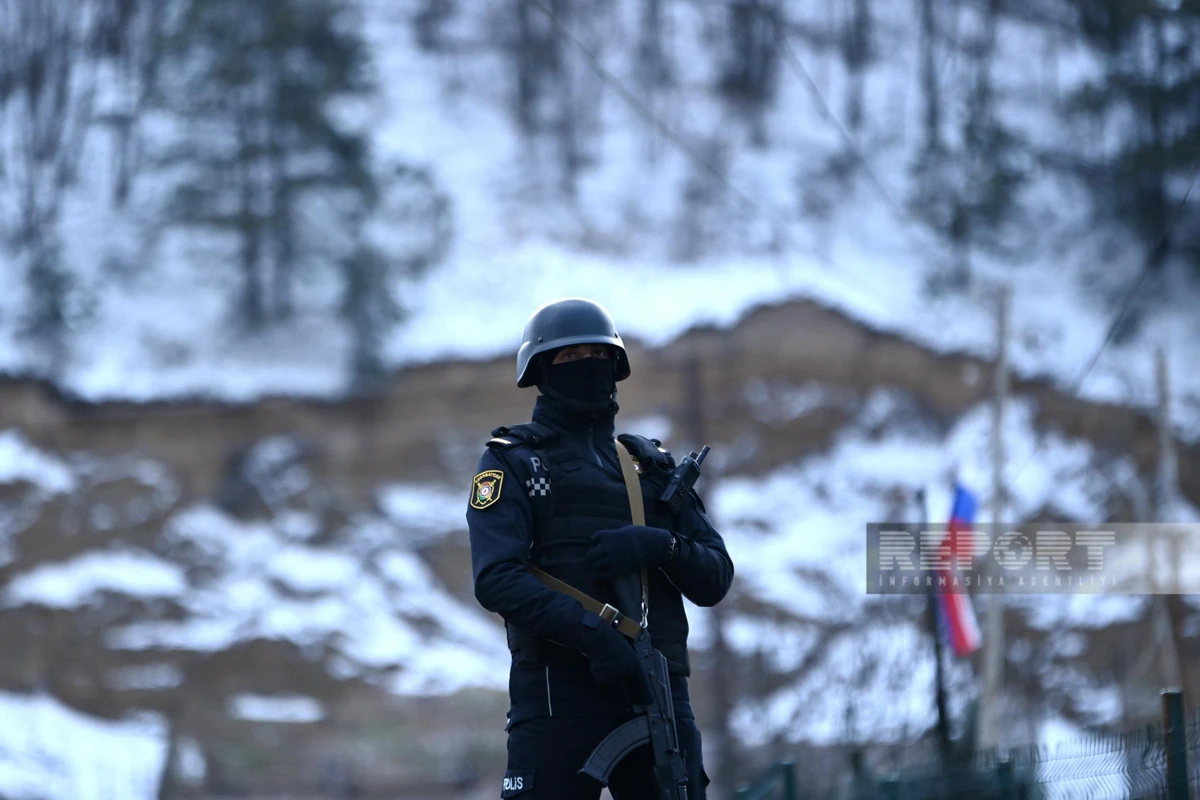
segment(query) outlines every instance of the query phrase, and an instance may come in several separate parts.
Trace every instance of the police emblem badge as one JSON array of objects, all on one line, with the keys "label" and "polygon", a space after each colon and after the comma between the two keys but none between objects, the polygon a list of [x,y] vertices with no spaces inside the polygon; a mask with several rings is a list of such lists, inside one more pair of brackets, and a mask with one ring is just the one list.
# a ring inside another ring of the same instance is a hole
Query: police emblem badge
[{"label": "police emblem badge", "polygon": [[480,473],[474,477],[470,502],[470,507],[480,510],[487,508],[499,499],[504,475],[501,470],[489,470]]}]

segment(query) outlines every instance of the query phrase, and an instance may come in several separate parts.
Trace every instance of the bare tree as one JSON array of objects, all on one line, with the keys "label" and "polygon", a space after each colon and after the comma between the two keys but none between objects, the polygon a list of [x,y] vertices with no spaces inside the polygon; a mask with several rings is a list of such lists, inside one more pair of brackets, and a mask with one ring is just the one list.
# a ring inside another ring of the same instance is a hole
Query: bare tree
[{"label": "bare tree", "polygon": [[76,287],[73,276],[63,263],[58,229],[66,190],[74,181],[92,118],[98,50],[97,23],[101,10],[101,0],[0,0],[0,207],[9,210],[0,216],[0,236],[24,267],[26,299],[22,329],[52,373],[59,372],[65,363],[68,331]]},{"label": "bare tree", "polygon": [[420,9],[414,13],[412,20],[415,36],[418,46],[427,51],[440,51],[446,46],[445,35],[443,29],[443,24],[453,17],[457,10],[455,0],[423,0]]},{"label": "bare tree", "polygon": [[[193,0],[183,4],[178,24],[173,26],[171,55],[154,102],[180,123],[177,139],[164,147],[160,165],[173,171],[177,182],[166,206],[166,222],[219,235],[237,248],[240,277],[239,317],[250,330],[290,318],[300,269],[332,264],[357,247],[353,244],[354,218],[376,202],[376,187],[370,170],[367,137],[361,131],[344,127],[328,108],[333,101],[353,102],[368,97],[373,88],[365,70],[369,54],[349,12],[333,0],[265,0],[248,6],[234,0]],[[304,212],[323,201],[321,218]]]},{"label": "bare tree", "polygon": [[711,253],[719,247],[720,232],[729,220],[730,208],[725,184],[729,161],[729,145],[722,138],[714,136],[701,144],[700,151],[703,163],[694,163],[687,179],[682,187],[678,213],[672,233],[671,253],[676,261],[689,262]]},{"label": "bare tree", "polygon": [[938,33],[933,0],[919,0],[919,11],[921,30],[919,45],[921,52],[921,81],[925,106],[924,110],[925,128],[925,151],[934,152],[939,149],[941,138],[940,132],[941,120],[940,92],[936,67],[936,54],[938,39]]},{"label": "bare tree", "polygon": [[514,0],[516,8],[510,19],[516,23],[507,45],[515,75],[514,111],[518,126],[531,150],[544,143],[551,148],[558,166],[556,177],[560,193],[572,202],[575,198],[579,173],[589,161],[589,134],[597,129],[600,120],[597,99],[603,96],[603,81],[584,59],[600,59],[606,41],[613,37],[604,35],[605,24],[611,20],[611,3],[576,0],[546,0],[545,4]]},{"label": "bare tree", "polygon": [[[660,104],[662,94],[671,82],[671,70],[667,57],[665,39],[665,7],[668,0],[647,0],[642,6],[641,21],[637,49],[637,71],[641,84],[641,91],[647,106],[653,110]],[[648,144],[646,151],[647,159],[652,163],[657,160],[660,144],[660,133],[647,125]]]},{"label": "bare tree", "polygon": [[134,177],[141,164],[142,150],[137,126],[155,90],[165,49],[167,19],[177,4],[174,0],[98,0],[96,32],[96,47],[113,67],[112,74],[118,90],[110,93],[112,99],[108,107],[96,109],[96,122],[110,128],[113,133],[113,199],[118,207],[124,206],[129,198]]},{"label": "bare tree", "polygon": [[508,47],[515,75],[514,114],[522,134],[530,138],[542,129],[540,102],[545,93],[545,84],[557,70],[560,59],[559,46],[553,23],[542,10],[527,0],[512,0],[515,25]]},{"label": "bare tree", "polygon": [[776,90],[779,41],[775,26],[783,23],[783,11],[778,0],[730,0],[728,7],[728,54],[725,60],[720,85],[726,96],[744,110],[752,121],[752,137],[756,144],[765,144],[764,114]]},{"label": "bare tree", "polygon": [[864,121],[864,72],[871,59],[872,19],[870,8],[870,0],[852,0],[852,15],[844,32],[842,46],[843,56],[849,75],[846,102],[846,118],[849,128],[854,131],[860,130]]}]

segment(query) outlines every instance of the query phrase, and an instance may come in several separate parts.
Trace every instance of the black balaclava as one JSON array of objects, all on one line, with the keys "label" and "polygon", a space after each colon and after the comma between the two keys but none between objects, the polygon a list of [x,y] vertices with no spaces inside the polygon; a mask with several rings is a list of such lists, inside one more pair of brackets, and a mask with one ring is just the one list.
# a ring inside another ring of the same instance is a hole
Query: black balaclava
[{"label": "black balaclava", "polygon": [[550,358],[544,358],[541,363],[539,379],[537,385],[542,394],[552,399],[565,409],[585,418],[596,418],[613,412],[616,392],[616,371],[614,359],[608,358],[586,357],[557,364],[550,363]]}]

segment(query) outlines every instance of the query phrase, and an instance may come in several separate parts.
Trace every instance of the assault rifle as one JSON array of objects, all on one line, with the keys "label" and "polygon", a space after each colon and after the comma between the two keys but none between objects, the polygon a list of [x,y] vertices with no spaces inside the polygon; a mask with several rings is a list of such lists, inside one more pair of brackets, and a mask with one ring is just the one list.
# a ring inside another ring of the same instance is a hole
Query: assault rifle
[{"label": "assault rifle", "polygon": [[[643,625],[633,644],[639,660],[641,681],[646,695],[644,704],[634,704],[635,718],[615,729],[596,747],[580,771],[607,786],[611,772],[627,755],[640,746],[649,743],[653,750],[655,776],[659,784],[659,800],[688,800],[687,772],[680,748],[665,656],[652,645],[648,631]],[[624,612],[640,607],[642,586],[638,574],[632,573],[614,580],[618,603]],[[637,620],[642,615],[626,613],[629,618]]]}]

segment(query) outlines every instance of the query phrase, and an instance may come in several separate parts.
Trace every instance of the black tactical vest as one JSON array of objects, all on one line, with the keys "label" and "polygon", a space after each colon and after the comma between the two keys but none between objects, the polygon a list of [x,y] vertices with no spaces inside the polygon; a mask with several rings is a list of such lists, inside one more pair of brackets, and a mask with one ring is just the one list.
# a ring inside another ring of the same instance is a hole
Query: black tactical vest
[{"label": "black tactical vest", "polygon": [[[549,490],[545,495],[533,490],[531,498],[534,514],[533,542],[529,562],[602,602],[618,606],[611,581],[596,579],[589,572],[586,557],[592,533],[631,524],[629,500],[623,477],[603,467],[594,459],[563,444],[560,436],[548,426],[533,423],[498,429],[492,435],[532,448],[549,475]],[[648,626],[653,645],[664,654],[672,673],[690,675],[687,647],[688,625],[681,595],[659,568],[648,569]],[[640,468],[647,525],[674,531],[676,523],[668,508],[657,499],[674,465],[670,455],[659,449],[655,441],[623,433],[619,440],[628,445]],[[509,624],[507,630],[509,647],[517,667],[532,667],[577,665],[585,668],[588,659],[581,653]]]}]

